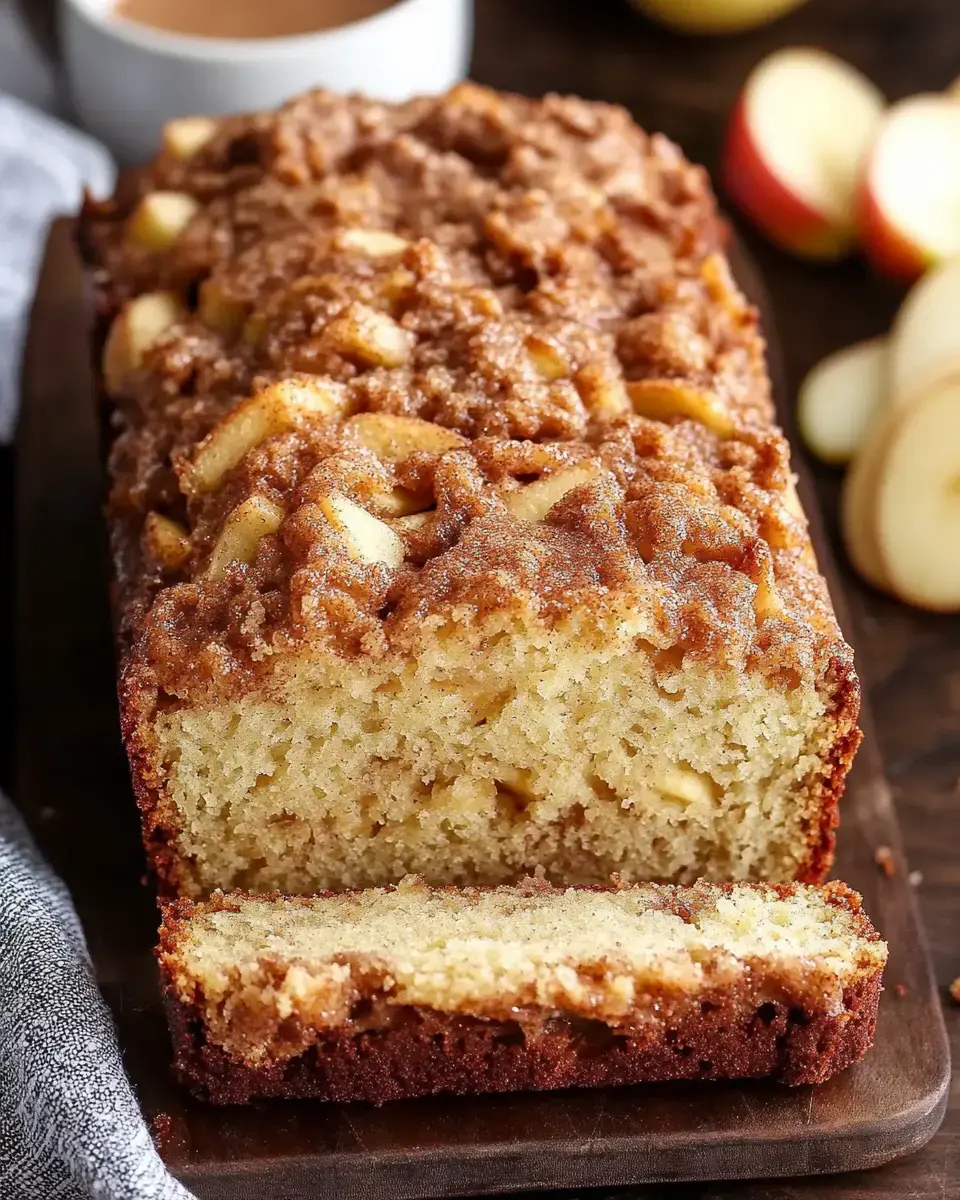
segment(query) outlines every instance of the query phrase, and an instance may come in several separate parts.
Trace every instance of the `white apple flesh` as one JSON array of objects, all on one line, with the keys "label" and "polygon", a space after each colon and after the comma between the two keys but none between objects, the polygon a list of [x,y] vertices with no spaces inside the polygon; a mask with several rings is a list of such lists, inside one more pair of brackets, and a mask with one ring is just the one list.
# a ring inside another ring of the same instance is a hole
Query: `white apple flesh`
[{"label": "white apple flesh", "polygon": [[805,444],[821,460],[831,465],[843,465],[853,458],[877,414],[885,404],[886,396],[888,350],[886,338],[875,338],[849,346],[827,357],[811,370],[801,387],[798,398],[798,425]]},{"label": "white apple flesh", "polygon": [[157,191],[144,195],[128,219],[126,230],[127,239],[134,244],[153,251],[163,251],[172,246],[200,210],[200,203],[192,196],[185,193],[169,191]]},{"label": "white apple flesh", "polygon": [[890,337],[889,379],[891,406],[904,408],[939,381],[952,375],[960,375],[960,258],[949,261],[923,276],[908,294],[895,319]]},{"label": "white apple flesh", "polygon": [[885,573],[892,589],[907,602],[926,609],[945,612],[960,611],[960,380],[944,381],[899,414],[885,453],[877,484],[875,525],[877,542]]},{"label": "white apple flesh", "polygon": [[790,48],[773,53],[751,72],[731,119],[721,162],[724,187],[737,205],[773,242],[790,251],[810,258],[835,259],[847,253],[855,240],[857,182],[885,104],[882,94],[865,76],[835,56],[810,48]]},{"label": "white apple flesh", "polygon": [[879,273],[900,282],[911,283],[930,267],[960,253],[960,103],[942,94],[914,96],[891,107],[882,121],[868,159],[861,188],[860,205],[861,238],[868,258]]},{"label": "white apple flesh", "polygon": [[891,421],[887,417],[869,433],[845,478],[841,501],[841,528],[847,553],[854,568],[867,582],[880,590],[890,592],[890,585],[877,541],[875,526],[877,489],[888,443]]}]

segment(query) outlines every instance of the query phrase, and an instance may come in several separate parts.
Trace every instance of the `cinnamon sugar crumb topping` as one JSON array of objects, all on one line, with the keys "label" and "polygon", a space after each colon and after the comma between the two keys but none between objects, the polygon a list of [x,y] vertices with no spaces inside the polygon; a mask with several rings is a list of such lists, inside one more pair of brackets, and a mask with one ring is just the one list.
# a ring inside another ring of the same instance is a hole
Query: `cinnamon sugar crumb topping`
[{"label": "cinnamon sugar crumb topping", "polygon": [[[704,175],[662,137],[646,135],[619,109],[569,98],[521,99],[465,84],[446,95],[397,106],[315,92],[274,113],[223,120],[188,152],[169,148],[106,204],[87,204],[82,241],[98,273],[100,309],[109,319],[134,295],[177,293],[194,311],[161,334],[112,385],[123,418],[111,455],[112,509],[127,632],[139,635],[143,662],[171,692],[188,693],[201,647],[224,679],[294,645],[319,641],[344,653],[378,653],[411,643],[427,616],[515,609],[552,622],[581,607],[632,606],[667,643],[762,670],[785,685],[828,675],[847,654],[811,558],[804,520],[793,509],[787,447],[774,428],[757,315],[732,283],[721,251],[722,231]],[[146,197],[184,195],[173,233],[138,237]],[[183,538],[161,555],[138,531],[172,521]]]}]

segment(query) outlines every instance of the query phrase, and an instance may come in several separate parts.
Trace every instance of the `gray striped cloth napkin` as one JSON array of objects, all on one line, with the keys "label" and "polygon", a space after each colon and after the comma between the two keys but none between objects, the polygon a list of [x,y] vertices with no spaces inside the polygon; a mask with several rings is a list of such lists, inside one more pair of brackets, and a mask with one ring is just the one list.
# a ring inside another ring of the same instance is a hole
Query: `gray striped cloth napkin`
[{"label": "gray striped cloth napkin", "polygon": [[[0,1198],[15,1200],[190,1200],[190,1194],[169,1175],[156,1151],[123,1068],[112,1017],[100,993],[79,922],[65,886],[44,861],[12,804],[0,793]],[[111,190],[115,168],[102,146],[12,97],[0,96],[0,442],[10,437],[15,423],[20,351],[48,222],[55,215],[76,211],[84,184],[102,194]],[[0,24],[0,52],[9,46]]]}]

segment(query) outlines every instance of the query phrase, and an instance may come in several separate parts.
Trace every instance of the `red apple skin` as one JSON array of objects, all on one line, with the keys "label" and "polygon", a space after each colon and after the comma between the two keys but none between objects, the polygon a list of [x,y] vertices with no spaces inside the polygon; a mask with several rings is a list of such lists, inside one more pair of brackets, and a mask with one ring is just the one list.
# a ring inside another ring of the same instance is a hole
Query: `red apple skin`
[{"label": "red apple skin", "polygon": [[852,247],[853,232],[832,226],[827,218],[789,190],[768,167],[749,129],[745,96],[741,95],[729,123],[721,161],[721,177],[724,189],[740,210],[753,221],[773,243],[788,251],[806,258],[831,261],[845,257]]},{"label": "red apple skin", "polygon": [[899,284],[908,286],[912,284],[933,264],[923,250],[911,240],[898,232],[885,216],[870,185],[870,173],[868,168],[861,186],[858,205],[859,215],[860,237],[866,257],[877,273]]}]

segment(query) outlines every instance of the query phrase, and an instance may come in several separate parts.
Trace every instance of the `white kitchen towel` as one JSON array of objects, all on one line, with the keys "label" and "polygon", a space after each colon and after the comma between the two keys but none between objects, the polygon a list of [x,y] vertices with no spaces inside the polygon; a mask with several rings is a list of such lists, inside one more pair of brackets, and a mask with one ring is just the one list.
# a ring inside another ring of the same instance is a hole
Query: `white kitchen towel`
[{"label": "white kitchen towel", "polygon": [[101,145],[84,134],[10,96],[0,95],[0,443],[12,439],[18,402],[20,361],[29,310],[49,223],[53,217],[76,212],[85,186],[98,196],[111,193],[116,172],[111,156]]},{"label": "white kitchen towel", "polygon": [[190,1200],[190,1195],[166,1170],[154,1146],[122,1066],[113,1019],[99,991],[80,925],[65,885],[43,860],[16,810],[0,792],[0,1196],[5,1200]]}]

